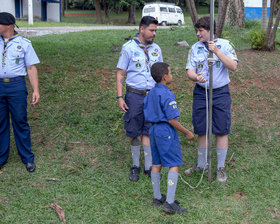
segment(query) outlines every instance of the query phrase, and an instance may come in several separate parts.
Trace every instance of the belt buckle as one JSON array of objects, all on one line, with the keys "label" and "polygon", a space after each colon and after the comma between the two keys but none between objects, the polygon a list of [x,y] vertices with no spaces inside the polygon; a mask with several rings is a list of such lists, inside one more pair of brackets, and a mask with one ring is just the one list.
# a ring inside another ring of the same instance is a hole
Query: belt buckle
[{"label": "belt buckle", "polygon": [[10,82],[10,79],[8,78],[3,78],[3,82],[8,83]]}]

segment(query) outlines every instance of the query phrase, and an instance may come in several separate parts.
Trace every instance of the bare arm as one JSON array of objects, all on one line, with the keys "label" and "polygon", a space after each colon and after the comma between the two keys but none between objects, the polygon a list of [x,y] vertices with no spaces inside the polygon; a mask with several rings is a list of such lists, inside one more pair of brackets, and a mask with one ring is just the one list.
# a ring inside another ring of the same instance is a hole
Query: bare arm
[{"label": "bare arm", "polygon": [[168,121],[169,124],[179,131],[185,134],[188,140],[190,141],[194,139],[194,137],[193,133],[189,131],[189,130],[182,126],[180,122],[179,121],[175,119],[172,119]]},{"label": "bare arm", "polygon": [[188,78],[193,81],[195,82],[197,81],[203,83],[207,82],[206,81],[206,80],[202,75],[202,73],[197,74],[195,70],[196,69],[188,69],[187,72]]},{"label": "bare arm", "polygon": [[32,66],[27,66],[27,71],[30,82],[33,90],[32,97],[32,104],[34,104],[34,105],[38,103],[40,98],[39,89],[39,85],[38,74],[37,69],[35,65],[30,65]]},{"label": "bare arm", "polygon": [[[125,70],[119,69],[118,69],[116,73],[116,84],[117,92],[117,96],[123,96],[122,90],[123,88],[124,79],[126,72]],[[128,107],[125,102],[123,98],[121,97],[122,98],[118,98],[118,105],[120,109],[121,110],[125,112],[127,111]]]},{"label": "bare arm", "polygon": [[216,44],[213,42],[208,41],[210,42],[208,42],[209,46],[209,50],[213,52],[221,61],[225,67],[233,71],[235,71],[237,68],[237,63],[238,65],[237,61],[236,61],[224,54],[221,50],[217,48]]}]

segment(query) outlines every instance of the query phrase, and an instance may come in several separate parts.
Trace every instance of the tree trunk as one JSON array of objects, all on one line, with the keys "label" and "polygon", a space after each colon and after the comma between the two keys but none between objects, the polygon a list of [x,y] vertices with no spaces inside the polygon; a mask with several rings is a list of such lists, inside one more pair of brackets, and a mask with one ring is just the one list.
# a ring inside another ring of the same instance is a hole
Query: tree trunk
[{"label": "tree trunk", "polygon": [[105,15],[106,18],[109,19],[109,3],[105,0],[103,0],[103,8]]},{"label": "tree trunk", "polygon": [[222,35],[223,28],[226,16],[226,14],[228,6],[229,0],[221,0],[219,1],[218,16],[217,25],[216,29],[216,33],[217,37],[221,37]]},{"label": "tree trunk", "polygon": [[100,0],[94,0],[94,4],[96,13],[96,23],[103,23],[101,9],[100,4]]},{"label": "tree trunk", "polygon": [[264,30],[266,30],[267,16],[267,0],[262,0],[262,21],[261,28]]},{"label": "tree trunk", "polygon": [[228,9],[226,17],[226,22],[231,26],[236,26],[242,28],[246,27],[245,26],[245,17],[244,8],[244,4],[243,0],[230,0],[229,3]]},{"label": "tree trunk", "polygon": [[129,24],[136,24],[135,19],[136,9],[136,5],[131,5],[129,9],[128,21],[126,22]]},{"label": "tree trunk", "polygon": [[198,19],[198,15],[196,9],[194,0],[185,0],[186,2],[187,8],[189,9],[191,18],[193,23],[194,26],[195,24],[196,23]]},{"label": "tree trunk", "polygon": [[61,0],[61,15],[64,16],[65,14],[65,0]]},{"label": "tree trunk", "polygon": [[[272,0],[270,9],[270,13],[269,22],[267,27],[266,40],[266,50],[271,51],[275,50],[275,40],[278,24],[279,26],[280,16],[280,7],[277,12],[275,22],[273,26],[274,13],[275,8],[276,4],[276,0]],[[273,27],[273,30],[272,28]]]}]

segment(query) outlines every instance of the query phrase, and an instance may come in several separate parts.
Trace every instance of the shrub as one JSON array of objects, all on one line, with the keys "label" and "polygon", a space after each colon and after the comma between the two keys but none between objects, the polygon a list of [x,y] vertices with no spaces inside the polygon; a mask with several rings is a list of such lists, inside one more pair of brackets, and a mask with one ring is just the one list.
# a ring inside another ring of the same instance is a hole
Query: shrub
[{"label": "shrub", "polygon": [[252,30],[248,36],[248,38],[251,43],[251,48],[257,50],[261,50],[265,49],[266,35],[265,31],[261,29],[257,30]]}]

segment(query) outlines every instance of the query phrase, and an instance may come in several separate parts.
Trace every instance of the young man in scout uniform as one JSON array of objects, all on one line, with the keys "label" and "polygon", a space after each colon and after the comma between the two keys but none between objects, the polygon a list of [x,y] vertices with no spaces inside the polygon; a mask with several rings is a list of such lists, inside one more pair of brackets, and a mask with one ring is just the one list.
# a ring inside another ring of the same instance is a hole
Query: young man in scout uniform
[{"label": "young man in scout uniform", "polygon": [[188,78],[196,83],[193,95],[193,119],[194,133],[198,135],[198,160],[196,165],[185,172],[189,176],[194,170],[202,170],[206,165],[206,153],[207,149],[206,142],[206,99],[205,88],[209,89],[209,72],[207,59],[210,51],[214,53],[215,62],[213,66],[213,122],[212,131],[216,138],[217,166],[217,182],[226,182],[227,178],[225,170],[225,161],[228,148],[228,134],[230,133],[231,119],[231,100],[230,91],[228,85],[230,81],[229,77],[228,70],[235,71],[237,68],[238,60],[234,49],[230,42],[227,40],[219,38],[214,41],[210,41],[210,17],[202,17],[195,24],[196,31],[199,41],[192,46],[188,56],[188,62],[186,67]]},{"label": "young man in scout uniform", "polygon": [[[168,213],[181,213],[186,212],[186,209],[180,207],[178,201],[175,201],[175,194],[177,186],[179,166],[183,165],[179,138],[176,129],[184,133],[188,140],[193,140],[194,136],[190,131],[183,127],[177,119],[180,116],[175,97],[171,90],[167,87],[172,81],[171,71],[169,65],[165,63],[160,62],[153,65],[151,71],[152,76],[157,83],[153,89],[149,92],[144,101],[144,108],[145,120],[152,123],[149,134],[151,143],[153,163],[152,167],[151,178],[154,193],[153,206],[159,206],[163,204],[163,210]],[[167,183],[167,195],[162,195],[160,189],[160,174],[162,166],[165,167],[169,167]]]},{"label": "young man in scout uniform", "polygon": [[[126,136],[130,137],[130,147],[132,155],[133,163],[129,177],[130,181],[138,181],[140,170],[140,147],[142,142],[145,160],[144,173],[150,176],[152,162],[150,145],[148,133],[149,129],[149,125],[145,122],[143,110],[144,98],[147,92],[154,87],[155,83],[150,73],[150,68],[154,63],[163,61],[161,50],[159,46],[153,42],[156,35],[158,21],[154,18],[150,16],[144,16],[141,20],[139,27],[139,33],[134,38],[123,45],[120,55],[117,67],[116,80],[118,107],[119,106],[120,110],[125,112],[123,119],[124,119],[124,127],[126,131]],[[125,99],[123,99],[123,86],[125,75],[126,91]]]},{"label": "young man in scout uniform", "polygon": [[39,64],[39,60],[34,50],[30,41],[22,37],[14,30],[15,20],[14,16],[11,14],[3,11],[0,15],[0,48],[2,52],[0,56],[1,65],[0,70],[0,168],[5,164],[8,159],[9,154],[10,136],[10,115],[11,117],[17,149],[22,161],[26,166],[27,171],[31,172],[35,171],[34,155],[31,151],[30,128],[27,119],[27,89],[25,81],[25,76],[28,74],[31,85],[33,89],[32,98],[32,103],[33,105],[37,104],[40,98],[38,84],[38,76],[35,64]]}]

